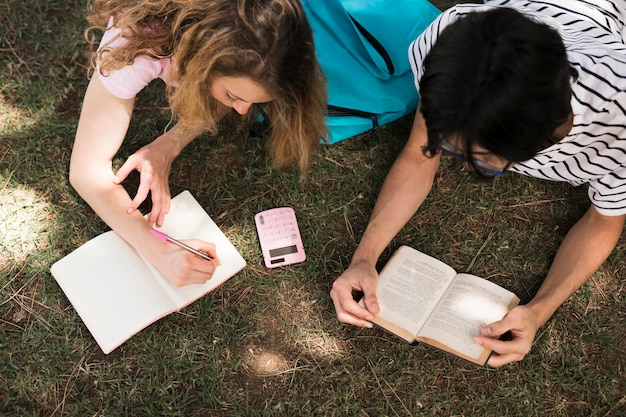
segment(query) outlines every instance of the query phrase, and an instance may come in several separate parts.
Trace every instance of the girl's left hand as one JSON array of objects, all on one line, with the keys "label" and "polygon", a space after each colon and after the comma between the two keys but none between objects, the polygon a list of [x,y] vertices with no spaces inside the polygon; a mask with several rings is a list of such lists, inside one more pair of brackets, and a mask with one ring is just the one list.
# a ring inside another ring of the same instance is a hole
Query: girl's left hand
[{"label": "girl's left hand", "polygon": [[168,132],[149,144],[141,148],[127,159],[115,176],[114,182],[119,185],[134,169],[140,173],[140,183],[136,195],[127,209],[127,213],[133,213],[146,198],[151,191],[152,207],[148,220],[151,224],[162,225],[165,216],[169,210],[171,197],[168,180],[172,162],[178,153],[173,140]]}]

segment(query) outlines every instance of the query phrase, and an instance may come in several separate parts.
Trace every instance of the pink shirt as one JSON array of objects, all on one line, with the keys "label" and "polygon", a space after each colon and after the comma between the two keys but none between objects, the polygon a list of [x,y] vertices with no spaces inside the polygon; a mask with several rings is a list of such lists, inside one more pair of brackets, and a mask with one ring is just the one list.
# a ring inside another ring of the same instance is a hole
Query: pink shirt
[{"label": "pink shirt", "polygon": [[[156,59],[140,56],[135,59],[134,63],[110,72],[106,76],[100,75],[100,79],[106,89],[118,98],[127,99],[133,98],[146,86],[152,81],[159,78],[168,83],[168,73],[171,62],[171,58]],[[124,37],[119,37],[112,42],[110,41],[120,33],[120,29],[115,27],[110,27],[104,34],[100,44],[100,48],[105,46],[114,47],[123,45],[126,41]]]}]

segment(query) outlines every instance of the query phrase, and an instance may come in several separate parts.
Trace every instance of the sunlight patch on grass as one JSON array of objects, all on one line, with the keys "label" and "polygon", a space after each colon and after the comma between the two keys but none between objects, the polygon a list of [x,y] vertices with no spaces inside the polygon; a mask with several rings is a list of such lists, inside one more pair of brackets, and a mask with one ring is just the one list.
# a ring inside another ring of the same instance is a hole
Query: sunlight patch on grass
[{"label": "sunlight patch on grass", "polygon": [[8,132],[8,131],[20,129],[21,130],[27,128],[35,122],[30,119],[18,108],[9,104],[0,96],[0,133]]},{"label": "sunlight patch on grass", "polygon": [[281,288],[277,293],[279,305],[274,308],[274,314],[280,316],[291,330],[289,334],[290,341],[301,354],[323,360],[332,360],[343,356],[347,347],[345,341],[334,336],[331,332],[326,330],[327,319],[325,317],[326,312],[325,307],[318,303],[318,297],[327,295],[311,291],[310,286],[295,286],[289,281],[282,281]]},{"label": "sunlight patch on grass", "polygon": [[31,252],[42,248],[46,243],[45,235],[50,219],[50,212],[48,204],[42,200],[35,191],[22,186],[9,186],[10,174],[0,172],[0,181],[2,185],[0,192],[0,233],[0,270],[11,261],[23,263]]},{"label": "sunlight patch on grass", "polygon": [[249,347],[244,358],[244,363],[247,369],[260,376],[275,375],[287,372],[292,368],[291,364],[283,354],[275,350],[259,347]]},{"label": "sunlight patch on grass", "polygon": [[274,308],[274,314],[280,316],[291,330],[288,335],[291,341],[301,354],[307,355],[323,360],[332,360],[343,356],[346,349],[346,343],[325,330],[327,321],[325,317],[326,312],[325,307],[318,303],[318,297],[327,295],[311,292],[311,288],[307,286],[294,286],[288,281],[282,281],[281,288],[277,293],[279,305]]},{"label": "sunlight patch on grass", "polygon": [[305,347],[309,354],[315,356],[325,358],[333,358],[341,356],[346,347],[346,343],[323,330],[319,328],[315,328],[313,329],[302,329],[300,336],[301,340],[301,344]]}]

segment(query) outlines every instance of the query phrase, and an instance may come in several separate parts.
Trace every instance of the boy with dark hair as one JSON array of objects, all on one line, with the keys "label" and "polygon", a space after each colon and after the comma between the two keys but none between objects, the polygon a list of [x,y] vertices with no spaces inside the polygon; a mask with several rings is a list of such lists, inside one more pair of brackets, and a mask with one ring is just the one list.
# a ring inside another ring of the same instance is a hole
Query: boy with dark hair
[{"label": "boy with dark hair", "polygon": [[[349,268],[334,282],[331,292],[339,321],[371,328],[370,320],[379,310],[375,293],[378,276],[375,267],[378,258],[391,240],[414,214],[430,191],[442,151],[463,160],[468,168],[486,175],[501,175],[509,171],[551,180],[588,185],[591,207],[567,234],[539,291],[528,304],[516,307],[503,320],[486,325],[475,341],[495,351],[487,364],[497,367],[521,359],[529,352],[538,328],[546,322],[558,307],[596,271],[611,253],[621,235],[626,213],[626,2],[622,0],[597,0],[592,3],[576,0],[494,0],[481,5],[470,4],[458,5],[446,11],[411,45],[409,53],[421,99],[410,137],[386,178],[369,222]],[[353,290],[364,292],[365,308],[360,307],[352,297]],[[510,330],[513,340],[503,341],[497,338]]]}]

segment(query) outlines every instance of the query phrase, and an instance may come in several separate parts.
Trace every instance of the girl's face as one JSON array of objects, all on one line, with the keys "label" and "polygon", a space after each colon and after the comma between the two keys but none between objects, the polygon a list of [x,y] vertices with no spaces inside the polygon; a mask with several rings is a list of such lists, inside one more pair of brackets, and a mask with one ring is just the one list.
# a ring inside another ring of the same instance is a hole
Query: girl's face
[{"label": "girl's face", "polygon": [[220,103],[229,108],[231,108],[243,115],[249,111],[253,104],[262,103],[267,103],[273,99],[263,88],[248,78],[244,77],[233,77],[226,76],[222,77],[217,77],[213,83],[211,91],[212,96]]}]

